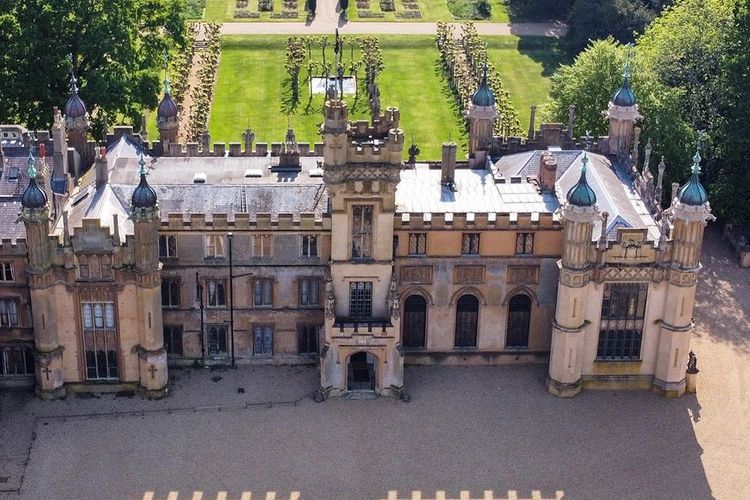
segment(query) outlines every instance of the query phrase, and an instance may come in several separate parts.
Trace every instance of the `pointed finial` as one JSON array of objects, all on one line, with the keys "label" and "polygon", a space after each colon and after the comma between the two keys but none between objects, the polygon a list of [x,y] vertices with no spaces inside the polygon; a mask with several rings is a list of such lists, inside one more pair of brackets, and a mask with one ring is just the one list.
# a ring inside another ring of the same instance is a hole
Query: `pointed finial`
[{"label": "pointed finial", "polygon": [[701,170],[700,163],[702,160],[700,153],[701,145],[706,135],[704,130],[700,130],[697,132],[696,145],[696,151],[693,157],[693,165],[691,169],[692,173],[699,174]]},{"label": "pointed finial", "polygon": [[587,151],[585,150],[584,149],[584,154],[582,159],[582,163],[581,170],[582,176],[586,176],[585,175],[587,171],[587,166],[589,162],[589,159],[587,155]]},{"label": "pointed finial", "polygon": [[140,175],[142,176],[146,175],[146,169],[145,167],[146,163],[144,158],[143,151],[141,151],[140,154],[140,158],[138,163],[140,167]]},{"label": "pointed finial", "polygon": [[70,90],[73,94],[77,94],[78,90],[77,84],[77,80],[75,76],[73,56],[71,52],[66,56],[69,64],[70,78]]},{"label": "pointed finial", "polygon": [[632,75],[632,69],[633,61],[635,56],[634,47],[632,43],[628,43],[626,47],[627,47],[627,51],[626,60],[623,71],[623,77],[626,79],[630,79]]},{"label": "pointed finial", "polygon": [[164,87],[164,94],[170,94],[170,83],[168,71],[169,71],[169,53],[165,50],[163,54],[164,66],[164,81],[163,79]]},{"label": "pointed finial", "polygon": [[28,165],[28,174],[29,178],[33,179],[36,178],[37,173],[36,164],[36,160],[33,155],[33,151],[31,147],[29,150]]}]

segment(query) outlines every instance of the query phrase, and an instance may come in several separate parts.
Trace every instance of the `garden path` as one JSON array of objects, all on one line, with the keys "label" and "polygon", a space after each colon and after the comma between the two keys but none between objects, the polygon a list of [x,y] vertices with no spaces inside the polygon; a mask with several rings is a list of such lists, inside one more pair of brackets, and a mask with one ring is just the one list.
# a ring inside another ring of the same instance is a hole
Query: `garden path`
[{"label": "garden path", "polygon": [[[329,0],[319,0],[319,12],[314,21],[309,24],[300,22],[273,22],[263,23],[225,22],[222,26],[221,35],[275,35],[332,34],[337,27],[342,34],[422,35],[436,35],[437,23],[405,22],[344,22],[339,20],[336,4]],[[553,23],[476,23],[477,30],[480,35],[504,35],[561,37],[566,33],[566,26],[558,22]]]}]

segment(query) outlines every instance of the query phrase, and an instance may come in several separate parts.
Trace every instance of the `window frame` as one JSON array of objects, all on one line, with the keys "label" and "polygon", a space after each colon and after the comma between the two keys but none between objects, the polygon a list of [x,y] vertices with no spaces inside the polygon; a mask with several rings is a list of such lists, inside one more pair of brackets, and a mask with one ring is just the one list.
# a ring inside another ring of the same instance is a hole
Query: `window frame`
[{"label": "window frame", "polygon": [[[169,234],[163,234],[159,236],[159,255],[160,259],[174,259],[178,258],[177,243],[177,236]],[[173,251],[169,250],[173,247]],[[162,249],[166,250],[162,253]],[[164,245],[161,243],[164,242]]]},{"label": "window frame", "polygon": [[301,236],[301,250],[300,257],[312,259],[319,258],[319,248],[318,243],[319,239],[319,235],[315,234],[307,234]]},{"label": "window frame", "polygon": [[[305,356],[317,356],[319,353],[319,334],[321,327],[320,325],[307,324],[298,325],[297,335],[298,343],[298,355]],[[314,343],[314,350],[310,350],[310,348]],[[302,348],[304,343],[305,349],[303,350]],[[310,342],[312,338],[315,342]]]},{"label": "window frame", "polygon": [[[183,325],[164,324],[163,327],[163,337],[165,349],[168,356],[180,357],[184,356],[184,334]],[[179,350],[174,348],[179,344]]]},{"label": "window frame", "polygon": [[425,256],[427,252],[426,253],[427,233],[425,232],[410,232],[409,235],[408,256]]},{"label": "window frame", "polygon": [[516,232],[516,244],[515,255],[521,256],[524,255],[534,255],[534,247],[535,233],[531,232]]},{"label": "window frame", "polygon": [[643,334],[645,327],[648,302],[649,284],[645,282],[606,282],[602,294],[602,300],[596,356],[596,361],[613,362],[638,362],[642,360]]},{"label": "window frame", "polygon": [[[317,277],[303,277],[298,279],[298,303],[300,307],[309,308],[315,308],[320,307],[320,290],[321,280]],[[308,289],[307,294],[309,300],[303,300],[305,287]],[[314,295],[314,303],[310,299],[310,295]]]},{"label": "window frame", "polygon": [[[224,279],[207,279],[205,283],[206,295],[206,307],[215,309],[220,308],[226,308],[227,306],[226,284]],[[212,304],[212,295],[211,290],[212,284],[215,288],[215,304]],[[221,301],[217,300],[220,298],[222,299]],[[220,285],[221,289],[218,289]]]},{"label": "window frame", "polygon": [[[33,352],[33,348],[29,346],[2,346],[0,349],[0,377],[26,377],[35,375],[35,364]],[[23,374],[14,369],[19,366],[18,361],[11,358],[11,353],[17,353],[21,352],[20,360],[23,367]],[[11,373],[10,366],[14,368]]]},{"label": "window frame", "polygon": [[481,233],[477,232],[462,232],[461,249],[461,256],[476,256],[480,255]]},{"label": "window frame", "polygon": [[205,235],[204,255],[206,259],[221,259],[225,258],[225,246],[224,235],[211,233]]},{"label": "window frame", "polygon": [[[273,356],[274,352],[274,325],[260,323],[262,324],[254,324],[252,328],[253,334],[253,356]],[[270,339],[270,343],[266,341]],[[260,343],[258,340],[260,336]]]},{"label": "window frame", "polygon": [[[274,287],[275,281],[273,278],[261,277],[255,277],[251,279],[252,289],[252,304],[254,308],[272,308],[274,300]],[[260,284],[260,295],[258,292],[258,287]]]},{"label": "window frame", "polygon": [[[457,299],[455,309],[454,340],[454,349],[476,349],[478,346],[479,322],[479,318],[481,307],[481,301],[476,295],[469,293],[465,293]],[[460,309],[462,300],[466,298],[472,298],[476,303],[476,311],[468,309]],[[464,337],[474,342],[470,343],[463,343],[459,344],[459,334],[463,341]],[[474,315],[472,322],[470,321],[469,313]],[[473,338],[469,339],[468,332]],[[471,328],[473,332],[468,331]]]},{"label": "window frame", "polygon": [[[178,279],[163,279],[161,285],[162,308],[179,308],[181,300],[181,281]],[[168,305],[164,300],[165,296],[164,289],[165,285],[170,288],[166,296],[170,298]],[[176,298],[176,304],[171,299]],[[172,296],[176,294],[176,297]]]},{"label": "window frame", "polygon": [[[253,258],[263,258],[265,259],[273,257],[273,234],[266,233],[251,234],[251,249]],[[260,251],[255,251],[257,246]]]},{"label": "window frame", "polygon": [[[229,354],[229,350],[230,348],[228,334],[229,330],[227,325],[223,323],[207,324],[206,327],[206,333],[207,331],[206,340],[206,352],[208,356],[215,358],[226,358]],[[216,340],[214,343],[211,337],[212,333],[212,329],[216,334]],[[222,345],[222,339],[223,341],[224,350],[219,349]],[[212,348],[215,344],[216,348],[212,353]]]},{"label": "window frame", "polygon": [[[366,321],[372,319],[372,303],[373,281],[349,281],[349,318],[354,321]],[[365,312],[370,312],[367,314],[359,314],[360,311]],[[356,290],[361,286],[361,290]]]},{"label": "window frame", "polygon": [[[15,271],[13,263],[9,261],[0,262],[0,282],[5,283],[15,283]],[[7,277],[10,276],[10,278]]]},{"label": "window frame", "polygon": [[[351,260],[360,261],[373,260],[373,244],[375,213],[374,205],[370,204],[354,204],[351,212],[350,249]],[[359,217],[359,228],[355,227]],[[369,229],[367,226],[367,217],[369,217]],[[361,210],[360,216],[356,213]],[[359,241],[359,246],[356,245]]]},{"label": "window frame", "polygon": [[18,328],[20,325],[20,316],[19,312],[20,308],[20,304],[18,298],[12,297],[0,297],[0,328]]},{"label": "window frame", "polygon": [[117,338],[117,314],[114,301],[82,301],[80,305],[81,319],[81,327],[83,331],[83,341],[85,376],[86,380],[119,380],[121,373],[119,359],[119,342]]}]

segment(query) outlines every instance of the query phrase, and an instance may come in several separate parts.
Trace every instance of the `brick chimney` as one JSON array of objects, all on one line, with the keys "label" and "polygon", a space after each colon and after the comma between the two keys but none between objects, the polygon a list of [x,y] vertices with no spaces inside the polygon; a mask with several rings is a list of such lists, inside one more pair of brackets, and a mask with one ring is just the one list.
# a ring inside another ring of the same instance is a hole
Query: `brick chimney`
[{"label": "brick chimney", "polygon": [[108,162],[106,156],[106,152],[105,148],[101,148],[98,153],[95,160],[96,186],[97,190],[107,184],[108,180]]},{"label": "brick chimney", "polygon": [[554,192],[557,172],[557,160],[551,152],[547,151],[543,151],[540,156],[540,161],[538,179],[539,186],[542,192]]},{"label": "brick chimney", "polygon": [[453,185],[455,181],[455,173],[456,163],[457,145],[453,142],[444,142],[442,145],[441,179],[441,184],[446,185]]}]

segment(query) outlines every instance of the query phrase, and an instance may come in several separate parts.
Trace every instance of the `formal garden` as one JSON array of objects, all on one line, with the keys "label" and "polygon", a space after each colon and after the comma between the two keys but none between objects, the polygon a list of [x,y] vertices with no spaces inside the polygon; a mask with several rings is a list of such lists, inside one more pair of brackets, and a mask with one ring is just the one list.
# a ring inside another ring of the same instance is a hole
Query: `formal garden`
[{"label": "formal garden", "polygon": [[[221,56],[208,126],[212,141],[241,142],[241,133],[250,127],[259,141],[281,141],[288,126],[294,127],[298,141],[319,142],[318,126],[322,120],[322,108],[325,97],[324,90],[315,89],[313,78],[335,77],[340,72],[348,77],[353,76],[356,83],[345,95],[352,119],[371,119],[374,89],[367,68],[382,65],[374,79],[378,107],[395,106],[401,108],[401,126],[405,131],[408,142],[418,144],[421,159],[439,160],[441,142],[450,139],[457,141],[465,151],[466,123],[461,114],[467,105],[467,97],[476,86],[485,60],[490,64],[490,79],[505,117],[498,126],[498,132],[509,135],[518,134],[527,129],[530,105],[541,105],[547,98],[550,74],[559,61],[555,40],[542,38],[529,40],[513,36],[479,38],[468,24],[454,46],[439,49],[435,36],[342,36],[341,67],[336,68],[334,37],[238,36],[222,36]],[[453,68],[446,62],[448,52],[454,55],[463,54],[462,66]]]},{"label": "formal garden", "polygon": [[[350,21],[427,21],[431,22],[468,20],[498,22],[509,22],[509,15],[505,0],[340,0],[340,7],[346,11],[347,17]],[[186,13],[189,18],[216,22],[237,21],[306,21],[308,16],[308,11],[315,9],[317,0],[188,0]]]}]

